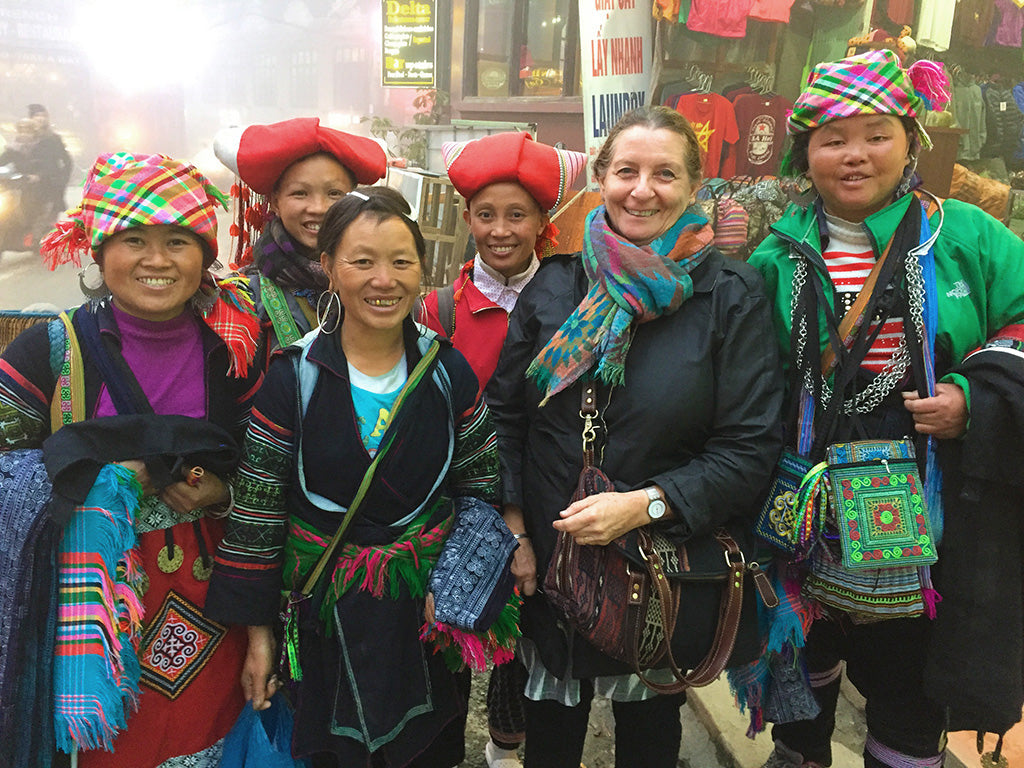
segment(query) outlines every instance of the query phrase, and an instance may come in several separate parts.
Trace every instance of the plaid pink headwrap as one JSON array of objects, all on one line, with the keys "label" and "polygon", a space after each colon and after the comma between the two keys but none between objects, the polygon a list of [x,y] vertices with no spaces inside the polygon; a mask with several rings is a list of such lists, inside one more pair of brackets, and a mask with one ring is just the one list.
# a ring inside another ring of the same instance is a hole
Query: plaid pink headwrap
[{"label": "plaid pink headwrap", "polygon": [[81,264],[81,255],[91,250],[93,258],[106,238],[129,228],[148,225],[172,225],[191,230],[208,245],[207,267],[217,256],[217,229],[216,206],[228,207],[226,198],[195,166],[163,155],[142,155],[120,152],[100,155],[87,176],[80,205],[68,212],[69,220],[61,222],[43,241],[40,249],[45,262],[52,270],[64,263]]},{"label": "plaid pink headwrap", "polygon": [[226,198],[195,166],[163,155],[143,155],[121,152],[100,155],[87,176],[80,205],[68,213],[69,219],[60,223],[41,243],[40,252],[50,270],[70,262],[80,267],[82,254],[89,252],[95,257],[105,239],[119,232],[139,226],[158,225],[178,226],[195,233],[206,244],[203,276],[198,294],[197,311],[201,318],[226,344],[229,356],[229,374],[240,377],[245,376],[254,357],[261,330],[252,299],[245,287],[246,281],[241,277],[216,278],[208,269],[217,255],[217,229],[216,206],[228,207]]},{"label": "plaid pink headwrap", "polygon": [[[813,69],[807,84],[797,99],[787,125],[789,135],[795,135],[811,131],[833,120],[868,114],[886,114],[918,120],[925,108],[921,98],[915,93],[913,84],[893,51],[883,49],[866,51],[835,62],[818,63]],[[918,131],[923,149],[930,149],[931,142],[921,123],[917,122]]]}]

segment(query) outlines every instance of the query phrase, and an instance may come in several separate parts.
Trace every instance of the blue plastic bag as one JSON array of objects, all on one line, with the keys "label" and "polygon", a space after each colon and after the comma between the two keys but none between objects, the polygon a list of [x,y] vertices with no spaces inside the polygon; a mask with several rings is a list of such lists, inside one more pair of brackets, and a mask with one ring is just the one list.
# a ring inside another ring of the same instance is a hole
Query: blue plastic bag
[{"label": "blue plastic bag", "polygon": [[271,700],[271,708],[258,712],[254,711],[250,703],[246,702],[238,719],[226,737],[220,768],[310,768],[310,761],[291,757],[291,743],[293,724],[293,714],[290,707],[280,694],[275,694]]}]

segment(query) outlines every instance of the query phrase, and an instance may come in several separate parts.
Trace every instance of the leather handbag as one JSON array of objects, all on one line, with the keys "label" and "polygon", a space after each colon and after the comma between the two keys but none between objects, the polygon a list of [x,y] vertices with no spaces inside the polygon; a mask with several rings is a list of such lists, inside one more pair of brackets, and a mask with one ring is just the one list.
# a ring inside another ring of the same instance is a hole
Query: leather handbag
[{"label": "leather handbag", "polygon": [[[604,546],[579,545],[572,536],[560,531],[545,578],[543,590],[548,600],[589,643],[608,656],[629,665],[647,687],[658,693],[670,694],[709,684],[719,676],[733,652],[743,612],[746,575],[750,573],[765,604],[771,608],[779,604],[770,582],[756,562],[747,563],[737,543],[724,527],[709,537],[698,537],[684,544],[675,544],[651,526],[643,526]],[[690,657],[686,634],[692,631],[697,618],[680,609],[688,585],[706,587],[709,582],[721,585],[717,619],[709,650],[688,672],[676,660]],[[614,485],[594,463],[594,422],[597,416],[594,385],[584,386],[581,406],[584,462],[572,501],[597,493],[614,490]],[[644,670],[668,667],[675,681],[660,684],[645,677]]]}]

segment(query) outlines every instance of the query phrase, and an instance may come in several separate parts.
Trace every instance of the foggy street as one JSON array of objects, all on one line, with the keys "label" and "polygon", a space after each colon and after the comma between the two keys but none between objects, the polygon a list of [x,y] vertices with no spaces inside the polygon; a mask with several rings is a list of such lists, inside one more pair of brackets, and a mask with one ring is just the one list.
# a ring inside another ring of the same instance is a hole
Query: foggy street
[{"label": "foggy street", "polygon": [[37,253],[30,251],[19,252],[7,251],[0,254],[0,310],[20,310],[39,304],[54,305],[60,309],[77,306],[83,302],[83,296],[79,288],[78,275],[79,269],[73,265],[65,265],[52,272],[48,270]]}]

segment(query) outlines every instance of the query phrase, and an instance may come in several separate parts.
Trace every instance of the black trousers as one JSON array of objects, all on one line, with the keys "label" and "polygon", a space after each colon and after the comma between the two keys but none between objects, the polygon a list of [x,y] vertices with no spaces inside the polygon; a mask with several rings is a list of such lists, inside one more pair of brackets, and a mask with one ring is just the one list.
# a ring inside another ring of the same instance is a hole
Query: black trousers
[{"label": "black trousers", "polygon": [[[645,701],[631,702],[612,702],[615,725],[615,768],[676,768],[681,738],[680,708],[685,701],[685,694],[659,695]],[[581,682],[581,700],[579,705],[570,707],[551,701],[525,700],[526,720],[526,740],[524,768],[576,768],[580,767],[594,688],[589,680]]]},{"label": "black trousers", "polygon": [[[805,651],[809,674],[828,672],[845,659],[847,676],[865,698],[867,729],[877,741],[893,750],[914,757],[929,757],[939,754],[945,747],[945,715],[941,708],[926,698],[923,692],[924,655],[931,621],[924,617],[888,620],[870,624],[854,624],[843,617],[835,621],[822,619],[815,621],[807,639]],[[775,725],[772,731],[773,739],[802,754],[804,759],[828,766],[832,763],[831,738],[834,727],[840,680],[836,680],[814,690],[822,711],[814,720]]]}]

